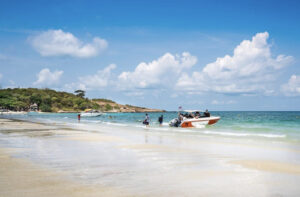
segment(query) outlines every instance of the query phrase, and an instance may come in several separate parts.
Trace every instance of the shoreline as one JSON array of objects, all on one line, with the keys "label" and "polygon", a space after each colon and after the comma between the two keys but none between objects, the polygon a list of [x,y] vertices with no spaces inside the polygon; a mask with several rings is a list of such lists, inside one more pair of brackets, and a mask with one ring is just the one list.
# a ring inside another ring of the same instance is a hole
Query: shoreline
[{"label": "shoreline", "polygon": [[[50,112],[33,111],[9,111],[7,112],[0,112],[0,115],[16,115],[21,114],[19,115],[26,114],[31,112],[40,113],[63,113],[61,114],[66,113],[80,113],[83,111],[66,111]],[[144,111],[103,111],[103,113],[161,113],[168,112],[170,111],[160,110],[146,110]]]}]

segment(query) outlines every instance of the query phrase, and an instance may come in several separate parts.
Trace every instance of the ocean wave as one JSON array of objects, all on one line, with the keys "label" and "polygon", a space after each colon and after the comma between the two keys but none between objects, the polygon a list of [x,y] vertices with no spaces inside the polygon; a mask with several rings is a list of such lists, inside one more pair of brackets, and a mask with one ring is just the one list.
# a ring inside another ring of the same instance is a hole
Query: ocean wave
[{"label": "ocean wave", "polygon": [[128,124],[122,123],[108,122],[102,122],[107,125],[121,126],[130,126]]},{"label": "ocean wave", "polygon": [[207,134],[220,135],[224,136],[228,136],[245,137],[258,137],[275,138],[284,138],[287,136],[283,134],[266,134],[250,133],[240,133],[226,132],[222,132],[208,131],[204,131],[201,133]]}]

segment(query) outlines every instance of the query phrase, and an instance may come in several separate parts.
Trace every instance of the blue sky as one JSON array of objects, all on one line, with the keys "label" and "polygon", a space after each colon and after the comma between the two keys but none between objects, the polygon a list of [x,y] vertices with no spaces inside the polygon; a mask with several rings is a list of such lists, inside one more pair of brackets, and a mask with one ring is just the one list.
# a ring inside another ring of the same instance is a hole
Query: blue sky
[{"label": "blue sky", "polygon": [[77,89],[85,89],[89,98],[109,98],[121,103],[171,110],[176,110],[179,105],[187,109],[191,108],[217,110],[300,110],[300,75],[299,58],[300,46],[299,1],[149,1],[4,1],[0,1],[0,84],[2,88],[25,87],[52,88],[58,90],[72,92]]}]

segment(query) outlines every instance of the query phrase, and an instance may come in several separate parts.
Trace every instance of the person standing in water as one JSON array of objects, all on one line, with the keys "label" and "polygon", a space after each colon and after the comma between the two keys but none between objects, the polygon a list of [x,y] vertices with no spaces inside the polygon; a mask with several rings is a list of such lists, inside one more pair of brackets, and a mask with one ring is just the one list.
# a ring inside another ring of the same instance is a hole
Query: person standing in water
[{"label": "person standing in water", "polygon": [[80,122],[81,114],[80,116],[80,112],[77,116],[78,118],[78,122]]},{"label": "person standing in water", "polygon": [[146,124],[144,125],[148,126],[150,122],[150,119],[147,113],[146,112],[145,121],[144,119],[143,124]]},{"label": "person standing in water", "polygon": [[163,115],[161,115],[158,119],[158,121],[160,125],[161,126],[162,126],[163,120]]}]

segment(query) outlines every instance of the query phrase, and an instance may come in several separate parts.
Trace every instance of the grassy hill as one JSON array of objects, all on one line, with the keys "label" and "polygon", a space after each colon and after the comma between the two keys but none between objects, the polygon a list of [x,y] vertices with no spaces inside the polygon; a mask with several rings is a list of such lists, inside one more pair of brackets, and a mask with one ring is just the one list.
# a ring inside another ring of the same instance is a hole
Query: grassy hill
[{"label": "grassy hill", "polygon": [[0,109],[6,109],[14,111],[29,111],[32,104],[37,104],[39,111],[46,112],[77,112],[82,111],[89,108],[99,110],[106,112],[162,112],[163,110],[150,109],[129,105],[122,105],[115,102],[111,100],[105,99],[92,99],[84,98],[84,92],[80,91],[76,95],[71,93],[63,92],[59,92],[54,90],[48,89],[24,88],[17,88],[13,89],[7,88],[9,89],[0,89]]},{"label": "grassy hill", "polygon": [[100,106],[94,102],[90,101],[89,99],[74,95],[75,94],[64,92],[58,92],[54,90],[48,89],[24,88],[17,88],[13,89],[0,89],[0,108],[5,109],[16,111],[28,111],[31,105],[35,103],[38,105],[38,110],[44,112],[57,112],[61,110],[64,111],[81,111],[87,108],[100,109]]}]

